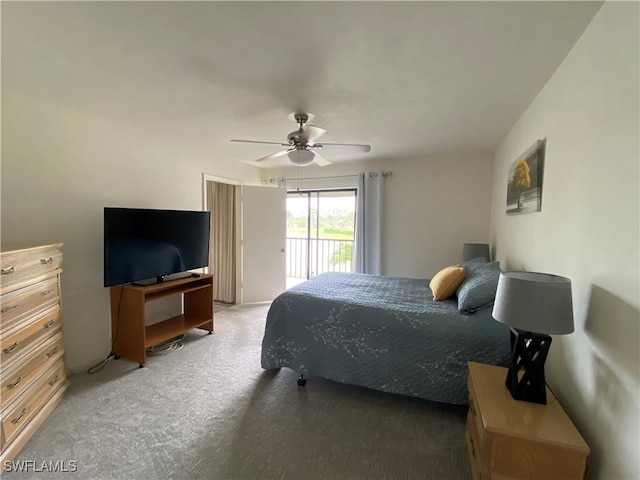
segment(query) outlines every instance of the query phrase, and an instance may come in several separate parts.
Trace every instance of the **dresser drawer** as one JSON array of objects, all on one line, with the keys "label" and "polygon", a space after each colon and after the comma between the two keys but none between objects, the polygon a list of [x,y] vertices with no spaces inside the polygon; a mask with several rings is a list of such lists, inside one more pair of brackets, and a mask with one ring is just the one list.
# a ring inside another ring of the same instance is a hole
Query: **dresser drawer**
[{"label": "dresser drawer", "polygon": [[0,258],[0,283],[3,290],[10,285],[32,277],[38,276],[57,269],[61,266],[62,260],[62,253],[58,246],[52,245],[42,247],[21,249],[13,251],[3,252]]},{"label": "dresser drawer", "polygon": [[43,341],[47,337],[53,335],[61,329],[60,309],[56,306],[36,316],[27,323],[6,333],[3,331],[0,337],[0,362],[3,370],[10,368],[14,362],[24,357],[27,352]]},{"label": "dresser drawer", "polygon": [[491,467],[496,477],[507,478],[524,478],[545,480],[566,479],[584,479],[586,468],[586,459],[587,455],[583,452],[561,446],[496,434],[493,443],[493,449],[495,453],[491,458]]},{"label": "dresser drawer", "polygon": [[29,286],[3,294],[0,298],[0,325],[3,330],[11,329],[15,325],[48,306],[59,303],[60,294],[57,273],[52,276],[46,277],[41,281]]},{"label": "dresser drawer", "polygon": [[55,392],[60,386],[66,384],[66,374],[63,360],[61,359],[54,365],[42,376],[37,380],[31,388],[27,390],[3,416],[1,421],[2,431],[2,448],[13,440],[28,424],[46,402]]},{"label": "dresser drawer", "polygon": [[470,461],[472,477],[473,480],[483,480],[482,471],[481,458],[478,450],[478,443],[474,421],[470,412],[467,414],[467,421],[466,436],[467,448]]},{"label": "dresser drawer", "polygon": [[478,444],[477,447],[486,449],[486,445],[488,441],[487,434],[482,418],[481,412],[479,410],[479,406],[473,384],[470,377],[468,380],[469,404],[469,408],[468,415],[470,419],[474,424]]},{"label": "dresser drawer", "polygon": [[64,355],[64,341],[61,331],[53,337],[47,340],[26,355],[23,361],[16,364],[14,368],[2,372],[0,383],[0,389],[1,407],[3,411],[10,403],[27,389],[41,375],[54,363]]}]

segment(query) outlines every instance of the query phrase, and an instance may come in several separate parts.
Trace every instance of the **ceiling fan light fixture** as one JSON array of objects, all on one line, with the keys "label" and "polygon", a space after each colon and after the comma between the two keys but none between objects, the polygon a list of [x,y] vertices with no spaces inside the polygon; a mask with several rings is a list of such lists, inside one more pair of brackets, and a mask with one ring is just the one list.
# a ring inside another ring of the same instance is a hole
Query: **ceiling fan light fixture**
[{"label": "ceiling fan light fixture", "polygon": [[290,151],[287,155],[290,161],[294,164],[300,166],[304,166],[308,165],[314,161],[315,156],[315,152],[305,149],[299,149],[301,150],[295,149],[297,150]]}]

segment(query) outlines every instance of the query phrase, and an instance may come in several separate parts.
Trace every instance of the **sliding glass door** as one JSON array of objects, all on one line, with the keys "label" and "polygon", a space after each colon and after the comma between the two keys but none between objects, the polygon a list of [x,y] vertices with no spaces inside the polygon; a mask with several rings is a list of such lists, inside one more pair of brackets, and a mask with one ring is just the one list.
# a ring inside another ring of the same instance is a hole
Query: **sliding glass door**
[{"label": "sliding glass door", "polygon": [[287,193],[287,238],[286,258],[288,287],[324,272],[334,271],[349,272],[353,271],[353,251],[355,224],[356,189],[339,189],[337,190],[317,190],[291,191]]}]

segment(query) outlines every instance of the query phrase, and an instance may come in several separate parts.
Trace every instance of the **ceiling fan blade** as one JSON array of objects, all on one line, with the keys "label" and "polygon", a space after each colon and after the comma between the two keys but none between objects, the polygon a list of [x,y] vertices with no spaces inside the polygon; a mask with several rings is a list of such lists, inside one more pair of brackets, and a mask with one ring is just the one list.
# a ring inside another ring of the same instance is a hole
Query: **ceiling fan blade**
[{"label": "ceiling fan blade", "polygon": [[323,150],[332,150],[330,151],[339,150],[347,150],[356,151],[360,152],[367,153],[371,151],[371,145],[355,144],[349,144],[327,143],[323,143],[321,144],[315,144],[312,148],[319,148]]},{"label": "ceiling fan blade", "polygon": [[303,130],[306,134],[307,139],[307,143],[314,144],[316,140],[326,133],[326,130],[320,127],[313,125],[307,124],[303,126]]},{"label": "ceiling fan blade", "polygon": [[268,144],[284,146],[289,146],[289,144],[288,143],[276,142],[260,141],[248,140],[236,139],[232,139],[231,142],[255,143],[260,144]]},{"label": "ceiling fan blade", "polygon": [[274,159],[282,156],[285,155],[295,149],[286,149],[288,150],[283,150],[260,158],[255,161],[257,162],[261,162],[267,160]]},{"label": "ceiling fan blade", "polygon": [[321,156],[318,152],[313,152],[315,155],[314,159],[315,163],[319,166],[325,166],[330,164],[330,163],[326,158]]}]

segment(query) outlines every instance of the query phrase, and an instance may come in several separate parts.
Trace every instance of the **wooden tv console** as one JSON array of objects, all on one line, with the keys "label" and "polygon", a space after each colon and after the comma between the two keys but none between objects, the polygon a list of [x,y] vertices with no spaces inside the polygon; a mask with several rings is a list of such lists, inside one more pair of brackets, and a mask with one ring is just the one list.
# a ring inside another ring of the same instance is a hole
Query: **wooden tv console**
[{"label": "wooden tv console", "polygon": [[[214,330],[213,293],[213,274],[193,274],[191,277],[144,286],[128,284],[111,287],[112,353],[117,357],[122,357],[139,363],[141,368],[146,364],[147,348],[169,340],[195,328],[206,330],[211,334]],[[183,313],[151,325],[145,325],[145,303],[175,295],[183,295]]]}]

